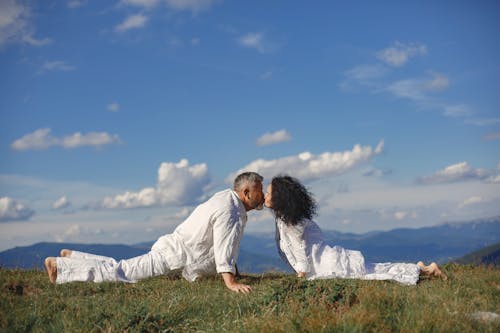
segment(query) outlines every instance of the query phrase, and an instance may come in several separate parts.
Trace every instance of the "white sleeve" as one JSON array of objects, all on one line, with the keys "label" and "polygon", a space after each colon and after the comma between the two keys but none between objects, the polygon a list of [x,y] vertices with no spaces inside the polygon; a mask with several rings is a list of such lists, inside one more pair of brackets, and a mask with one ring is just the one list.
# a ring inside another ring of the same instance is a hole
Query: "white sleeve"
[{"label": "white sleeve", "polygon": [[295,226],[285,226],[287,234],[288,234],[291,248],[292,248],[294,259],[294,263],[293,267],[296,272],[304,272],[306,273],[310,271],[310,267],[307,254],[307,247],[304,235],[304,229],[305,229],[303,225],[299,225]]},{"label": "white sleeve", "polygon": [[229,272],[235,274],[236,272],[236,262],[239,251],[239,244],[241,237],[242,228],[238,214],[232,214],[228,212],[217,217],[214,223],[213,229],[214,253],[217,273]]}]

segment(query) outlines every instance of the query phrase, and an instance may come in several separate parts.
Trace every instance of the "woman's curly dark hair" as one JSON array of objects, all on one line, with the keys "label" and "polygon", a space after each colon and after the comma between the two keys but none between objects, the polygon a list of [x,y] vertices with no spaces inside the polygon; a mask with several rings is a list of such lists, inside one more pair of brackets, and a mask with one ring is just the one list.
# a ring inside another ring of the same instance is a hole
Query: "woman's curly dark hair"
[{"label": "woman's curly dark hair", "polygon": [[272,208],[276,217],[284,221],[288,225],[296,225],[301,223],[307,219],[311,219],[316,213],[317,205],[312,195],[299,180],[287,175],[280,175],[273,178],[271,182],[271,194]]}]

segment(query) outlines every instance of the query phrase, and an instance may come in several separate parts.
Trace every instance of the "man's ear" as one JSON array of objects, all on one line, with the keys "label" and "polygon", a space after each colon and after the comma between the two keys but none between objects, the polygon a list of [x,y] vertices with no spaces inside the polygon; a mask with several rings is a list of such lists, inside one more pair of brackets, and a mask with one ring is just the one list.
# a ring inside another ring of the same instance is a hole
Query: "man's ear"
[{"label": "man's ear", "polygon": [[247,188],[245,188],[244,191],[244,195],[246,198],[250,198],[249,197],[250,190]]}]

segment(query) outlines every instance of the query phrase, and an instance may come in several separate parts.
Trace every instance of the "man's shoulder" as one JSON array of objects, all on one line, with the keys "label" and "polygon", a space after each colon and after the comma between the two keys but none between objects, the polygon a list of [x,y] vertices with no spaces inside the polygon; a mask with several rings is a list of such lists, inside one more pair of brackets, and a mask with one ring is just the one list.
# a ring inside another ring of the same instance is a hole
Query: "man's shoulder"
[{"label": "man's shoulder", "polygon": [[233,195],[234,191],[228,188],[228,189],[223,190],[219,191],[212,195],[208,201],[212,201],[215,202],[219,201],[222,202],[229,201]]},{"label": "man's shoulder", "polygon": [[215,207],[222,212],[223,211],[239,210],[241,208],[242,204],[235,191],[231,189],[227,189],[218,192],[213,195],[208,201]]}]

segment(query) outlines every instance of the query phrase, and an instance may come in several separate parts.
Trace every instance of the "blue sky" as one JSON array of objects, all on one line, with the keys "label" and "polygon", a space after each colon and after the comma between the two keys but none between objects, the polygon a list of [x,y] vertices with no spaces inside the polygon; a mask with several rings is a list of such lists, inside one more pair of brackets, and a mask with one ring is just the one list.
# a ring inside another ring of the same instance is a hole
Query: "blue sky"
[{"label": "blue sky", "polygon": [[[187,0],[39,1],[0,0],[0,249],[43,241],[132,243],[150,240],[171,231],[201,201],[227,185],[239,170],[252,170],[262,173],[268,180],[277,173],[288,173],[304,181],[316,197],[320,208],[318,222],[323,228],[352,232],[423,226],[500,215],[500,47],[497,34],[500,29],[500,5],[495,1],[346,2]],[[251,213],[246,232],[273,232],[272,216],[267,211]]]}]

